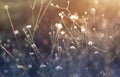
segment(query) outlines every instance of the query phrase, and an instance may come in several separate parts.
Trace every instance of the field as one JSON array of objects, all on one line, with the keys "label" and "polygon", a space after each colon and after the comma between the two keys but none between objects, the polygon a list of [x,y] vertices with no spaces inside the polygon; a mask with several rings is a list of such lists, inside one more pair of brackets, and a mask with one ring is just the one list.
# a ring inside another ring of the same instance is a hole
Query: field
[{"label": "field", "polygon": [[68,0],[13,0],[0,0],[0,77],[119,77],[120,75],[119,70],[120,72],[120,14],[120,1],[118,0]]}]

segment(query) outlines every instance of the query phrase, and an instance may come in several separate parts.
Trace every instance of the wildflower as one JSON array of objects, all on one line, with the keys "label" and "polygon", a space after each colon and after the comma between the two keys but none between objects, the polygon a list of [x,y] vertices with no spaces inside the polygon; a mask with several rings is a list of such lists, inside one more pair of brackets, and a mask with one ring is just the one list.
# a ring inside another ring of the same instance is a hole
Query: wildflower
[{"label": "wildflower", "polygon": [[7,10],[9,7],[8,5],[5,5],[4,8],[5,9]]},{"label": "wildflower", "polygon": [[26,31],[25,28],[21,29],[25,32]]},{"label": "wildflower", "polygon": [[89,46],[92,46],[93,44],[92,40],[91,42],[90,40],[88,43]]},{"label": "wildflower", "polygon": [[34,55],[34,52],[30,52],[29,55],[32,55],[30,56]]},{"label": "wildflower", "polygon": [[30,64],[29,63],[28,68],[32,68],[32,65]]},{"label": "wildflower", "polygon": [[85,10],[84,14],[86,15],[87,13]]},{"label": "wildflower", "polygon": [[17,65],[17,68],[22,69],[26,68],[22,65]]},{"label": "wildflower", "polygon": [[61,70],[64,69],[60,66],[56,66],[55,69],[57,70]]},{"label": "wildflower", "polygon": [[27,25],[26,28],[29,29],[32,27],[31,25]]},{"label": "wildflower", "polygon": [[49,36],[50,35],[53,33],[49,32]]},{"label": "wildflower", "polygon": [[72,20],[78,20],[80,18],[76,15],[71,15],[70,18]]},{"label": "wildflower", "polygon": [[56,23],[55,25],[58,30],[61,30],[63,27],[61,23]]},{"label": "wildflower", "polygon": [[97,29],[93,28],[93,32],[94,31]]},{"label": "wildflower", "polygon": [[69,47],[71,48],[70,49],[76,50],[75,49],[77,48],[73,45]]},{"label": "wildflower", "polygon": [[74,26],[74,29],[77,29],[77,26]]},{"label": "wildflower", "polygon": [[54,6],[54,4],[52,3],[49,5]]},{"label": "wildflower", "polygon": [[34,48],[37,46],[34,44],[32,44],[31,47]]},{"label": "wildflower", "polygon": [[96,9],[94,8],[91,9],[91,14],[94,15],[95,15],[96,11]]},{"label": "wildflower", "polygon": [[83,27],[81,29],[82,34],[83,33],[87,30]]},{"label": "wildflower", "polygon": [[58,14],[62,19],[64,16],[64,12],[62,12]]},{"label": "wildflower", "polygon": [[63,31],[60,32],[62,36],[63,35],[66,33]]},{"label": "wildflower", "polygon": [[101,38],[105,36],[104,32],[103,34],[102,32],[100,35]]},{"label": "wildflower", "polygon": [[99,52],[97,51],[95,51],[94,54],[99,54]]},{"label": "wildflower", "polygon": [[56,8],[60,8],[59,5],[56,5]]},{"label": "wildflower", "polygon": [[60,46],[59,45],[57,49],[59,50],[57,51],[62,51],[62,47]]},{"label": "wildflower", "polygon": [[71,1],[67,1],[68,5],[70,2]]},{"label": "wildflower", "polygon": [[25,36],[28,38],[31,36],[28,34]]},{"label": "wildflower", "polygon": [[19,34],[19,32],[20,31],[16,30],[14,32],[15,36],[17,34]]},{"label": "wildflower", "polygon": [[17,58],[16,61],[17,63],[19,60],[19,58]]},{"label": "wildflower", "polygon": [[55,55],[55,60],[58,61],[59,59],[57,52]]},{"label": "wildflower", "polygon": [[41,68],[45,68],[47,66],[45,64],[41,64],[40,67]]}]

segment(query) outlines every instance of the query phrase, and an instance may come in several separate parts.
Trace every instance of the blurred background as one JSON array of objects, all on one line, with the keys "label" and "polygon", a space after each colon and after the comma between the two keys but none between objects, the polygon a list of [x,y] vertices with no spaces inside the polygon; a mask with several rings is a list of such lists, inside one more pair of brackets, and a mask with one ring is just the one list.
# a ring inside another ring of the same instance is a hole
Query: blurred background
[{"label": "blurred background", "polygon": [[[120,58],[119,54],[120,50],[120,39],[119,41],[120,35],[120,21],[120,1],[118,0],[69,0],[70,4],[69,9],[73,14],[77,13],[77,14],[81,19],[84,14],[86,11],[89,15],[91,11],[91,8],[96,8],[96,19],[97,26],[102,32],[103,28],[106,32],[106,33],[110,34],[115,37],[112,39],[116,40],[117,44],[117,46],[114,42],[110,42],[109,44],[108,39],[98,43],[95,45],[104,48],[111,52],[103,52],[100,50],[101,52],[97,52],[96,49],[90,49],[87,53],[83,52],[88,48],[81,49],[83,48],[81,48],[77,50],[82,52],[73,52],[69,55],[71,56],[62,53],[61,55],[56,54],[48,59],[46,64],[44,62],[40,62],[40,64],[35,58],[37,57],[32,56],[32,58],[28,55],[32,55],[34,54],[32,48],[24,41],[23,41],[25,36],[23,32],[23,28],[24,28],[28,25],[32,25],[33,27],[32,14],[32,9],[30,8],[29,1],[33,4],[35,0],[0,0],[0,43],[2,42],[3,46],[5,46],[8,51],[15,57],[16,61],[10,58],[10,57],[0,46],[0,77],[119,77],[120,65],[119,67],[120,62]],[[42,55],[43,58],[46,59],[50,55],[51,51],[51,42],[50,38],[49,33],[51,30],[51,26],[60,21],[60,17],[58,16],[59,12],[63,11],[63,10],[52,7],[51,8],[50,4],[44,16],[41,21],[38,25],[39,27],[35,32],[34,41]],[[9,11],[15,30],[19,30],[20,34],[18,35],[20,46],[22,48],[17,48],[10,24],[9,17],[8,19],[7,13],[4,7],[6,5],[10,6],[9,7]],[[43,11],[50,0],[37,0],[36,5],[34,11],[34,20],[38,20],[35,18],[37,18],[41,3],[43,1],[45,2],[43,6]],[[68,0],[53,0],[52,3],[61,7],[65,7],[67,6],[67,2]],[[104,24],[102,21],[101,15],[105,16],[104,20]],[[62,59],[56,61],[56,56],[62,57],[60,58]],[[51,65],[47,67],[47,63],[51,63]],[[90,26],[93,22],[90,21]],[[96,37],[92,40],[97,39]],[[93,33],[93,35],[91,37],[95,35]],[[17,61],[18,63],[15,62]],[[40,66],[38,65],[41,64]]]},{"label": "blurred background", "polygon": [[[6,12],[4,8],[4,5],[9,5],[9,9],[12,20],[16,29],[22,29],[25,25],[32,24],[31,19],[32,16],[30,7],[29,6],[28,0],[24,1],[25,0],[9,0],[11,1],[5,0],[0,0],[0,31],[1,35],[0,37],[1,39],[5,37],[5,39],[8,33],[9,35],[10,29],[10,25]],[[119,9],[120,5],[119,4],[119,0],[111,0],[113,1],[105,0],[101,0],[99,1],[100,5],[98,4],[97,3],[98,0],[70,0],[70,7],[69,7],[72,13],[73,13],[77,12],[79,15],[80,17],[83,13],[84,15],[84,11],[90,11],[92,7],[97,7],[98,10],[97,11],[98,13],[96,14],[104,13],[105,15],[109,20],[109,21],[113,20],[116,16],[119,16]],[[57,9],[56,9],[50,6],[49,6],[47,11],[44,17],[43,18],[42,23],[43,23],[44,24],[39,24],[41,25],[45,25],[40,27],[42,27],[46,26],[47,27],[51,26],[49,25],[51,24],[55,21],[57,21],[58,17],[57,18],[58,12],[62,11]],[[67,5],[67,0],[53,0],[53,3],[56,4],[57,4],[64,7]],[[40,0],[38,0],[37,5],[35,8],[35,14],[34,12],[35,17],[35,19],[39,10],[40,4]],[[50,0],[42,0],[45,1],[45,4]],[[31,1],[31,3],[33,3],[32,0]],[[44,23],[43,22],[47,22],[48,23]],[[43,5],[45,6],[47,5]],[[6,32],[6,36],[5,34]]]}]

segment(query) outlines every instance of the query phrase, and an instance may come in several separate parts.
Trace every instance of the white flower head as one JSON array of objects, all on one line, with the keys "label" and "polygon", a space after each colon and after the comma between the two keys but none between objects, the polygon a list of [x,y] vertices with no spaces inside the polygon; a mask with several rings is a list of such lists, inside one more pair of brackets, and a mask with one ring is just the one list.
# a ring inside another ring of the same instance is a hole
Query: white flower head
[{"label": "white flower head", "polygon": [[94,15],[95,15],[96,11],[96,9],[94,8],[91,9],[91,14]]},{"label": "white flower head", "polygon": [[32,55],[30,56],[34,55],[34,52],[29,52],[29,55]]},{"label": "white flower head", "polygon": [[74,29],[77,29],[77,26],[74,26]]},{"label": "white flower head", "polygon": [[45,68],[47,66],[45,64],[41,64],[40,67],[41,68]]},{"label": "white flower head", "polygon": [[37,46],[34,44],[32,44],[31,47],[34,48]]},{"label": "white flower head", "polygon": [[58,30],[61,30],[63,27],[61,23],[56,23],[55,26]]},{"label": "white flower head", "polygon": [[32,27],[31,25],[27,25],[26,28],[29,29]]},{"label": "white flower head", "polygon": [[71,44],[70,49],[75,50],[76,48],[73,44],[72,46]]},{"label": "white flower head", "polygon": [[93,44],[92,40],[91,42],[90,40],[88,43],[89,46],[92,46]]},{"label": "white flower head", "polygon": [[20,31],[16,30],[14,32],[15,35],[19,34],[19,32]]},{"label": "white flower head", "polygon": [[30,64],[29,63],[28,68],[32,68],[32,65]]},{"label": "white flower head", "polygon": [[78,20],[80,18],[76,15],[71,15],[70,18],[72,20]]},{"label": "white flower head", "polygon": [[105,36],[104,32],[103,34],[102,32],[100,35],[101,38]]},{"label": "white flower head", "polygon": [[95,51],[94,54],[99,54],[99,51]]},{"label": "white flower head", "polygon": [[54,4],[52,3],[49,5],[54,6]]},{"label": "white flower head", "polygon": [[9,7],[8,5],[5,5],[4,8],[5,9],[7,10]]},{"label": "white flower head", "polygon": [[82,33],[85,33],[86,31],[85,27],[82,27],[81,30]]},{"label": "white flower head", "polygon": [[85,11],[84,13],[86,16],[87,12],[87,11]]},{"label": "white flower head", "polygon": [[60,32],[62,36],[63,35],[65,34],[65,31],[62,31]]},{"label": "white flower head", "polygon": [[62,47],[60,46],[58,46],[57,49],[58,51],[62,51]]},{"label": "white flower head", "polygon": [[64,69],[60,66],[56,66],[55,69],[57,70],[61,70]]},{"label": "white flower head", "polygon": [[58,15],[62,18],[64,18],[64,12],[60,12]]}]

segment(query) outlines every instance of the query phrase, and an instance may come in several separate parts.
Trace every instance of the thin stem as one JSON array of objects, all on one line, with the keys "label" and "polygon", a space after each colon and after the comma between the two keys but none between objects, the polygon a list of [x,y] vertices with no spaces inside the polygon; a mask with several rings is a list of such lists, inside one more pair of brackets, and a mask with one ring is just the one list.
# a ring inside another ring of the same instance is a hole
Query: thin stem
[{"label": "thin stem", "polygon": [[36,5],[37,1],[38,0],[35,0],[33,4],[32,10],[33,9],[34,9]]},{"label": "thin stem", "polygon": [[53,0],[50,0],[44,10],[37,24],[39,24],[43,18],[49,6],[52,1]]},{"label": "thin stem", "polygon": [[62,21],[65,27],[68,32],[72,37],[73,38],[75,37],[73,35],[66,25],[63,19],[62,20]]},{"label": "thin stem", "polygon": [[43,5],[43,4],[42,2],[39,10],[39,12],[37,18],[35,25],[37,25],[38,22],[42,11]]},{"label": "thin stem", "polygon": [[32,9],[32,22],[34,26],[34,9]]},{"label": "thin stem", "polygon": [[6,9],[9,20],[11,25],[12,31],[14,35],[16,42],[16,43],[19,49],[19,46],[16,34],[14,32],[15,30],[11,17],[8,9]]},{"label": "thin stem", "polygon": [[[37,23],[35,24],[35,27],[34,27],[33,37],[34,37],[35,31],[38,28],[38,25],[41,21],[43,18],[51,2],[53,1],[51,0],[49,1],[42,14],[41,17],[38,18],[39,20],[37,21]],[[42,9],[42,7],[41,7],[40,12],[41,12]],[[39,13],[40,14],[40,13]],[[39,16],[39,15],[38,16]],[[39,18],[40,18],[40,19]]]},{"label": "thin stem", "polygon": [[32,7],[32,5],[30,0],[28,0],[28,2],[31,9]]},{"label": "thin stem", "polygon": [[14,60],[16,61],[15,57],[7,50],[4,46],[0,45],[3,50]]}]

